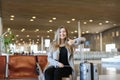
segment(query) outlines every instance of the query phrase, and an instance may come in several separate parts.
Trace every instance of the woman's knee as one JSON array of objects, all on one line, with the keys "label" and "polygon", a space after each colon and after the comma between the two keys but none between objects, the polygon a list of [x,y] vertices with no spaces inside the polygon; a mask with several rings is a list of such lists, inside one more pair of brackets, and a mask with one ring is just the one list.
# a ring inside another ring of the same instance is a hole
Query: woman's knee
[{"label": "woman's knee", "polygon": [[44,74],[46,75],[47,74],[52,74],[54,72],[55,68],[52,66],[50,67],[49,67],[46,69]]}]

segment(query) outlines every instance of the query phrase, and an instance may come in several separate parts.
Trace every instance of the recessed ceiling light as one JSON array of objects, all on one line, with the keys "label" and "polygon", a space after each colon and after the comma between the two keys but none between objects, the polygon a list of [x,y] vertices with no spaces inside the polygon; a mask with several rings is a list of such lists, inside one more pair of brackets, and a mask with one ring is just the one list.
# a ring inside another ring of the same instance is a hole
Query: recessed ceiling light
[{"label": "recessed ceiling light", "polygon": [[34,19],[37,17],[35,16],[31,17]]},{"label": "recessed ceiling light", "polygon": [[39,31],[39,29],[36,29],[36,31]]},{"label": "recessed ceiling light", "polygon": [[49,22],[54,22],[51,20],[49,20]]},{"label": "recessed ceiling light", "polygon": [[86,31],[86,33],[89,33],[89,31]]},{"label": "recessed ceiling light", "polygon": [[14,18],[10,18],[10,20],[14,20]]},{"label": "recessed ceiling light", "polygon": [[85,34],[85,32],[82,32],[82,34]]},{"label": "recessed ceiling light", "polygon": [[83,22],[83,24],[87,24],[87,22]]},{"label": "recessed ceiling light", "polygon": [[105,23],[109,23],[109,21],[105,21]]},{"label": "recessed ceiling light", "polygon": [[12,15],[9,17],[13,18],[16,16]]},{"label": "recessed ceiling light", "polygon": [[70,32],[73,34],[75,32]]},{"label": "recessed ceiling light", "polygon": [[25,31],[25,28],[24,28],[20,31],[23,32]]},{"label": "recessed ceiling light", "polygon": [[51,29],[48,31],[52,32],[54,30]]},{"label": "recessed ceiling light", "polygon": [[50,31],[47,31],[48,34]]},{"label": "recessed ceiling light", "polygon": [[67,21],[67,23],[70,23],[70,21]]},{"label": "recessed ceiling light", "polygon": [[74,17],[72,20],[73,21],[75,21]]},{"label": "recessed ceiling light", "polygon": [[51,18],[54,20],[56,20],[56,17]]},{"label": "recessed ceiling light", "polygon": [[28,34],[27,37],[30,37]]},{"label": "recessed ceiling light", "polygon": [[102,25],[102,23],[99,23],[99,25]]},{"label": "recessed ceiling light", "polygon": [[30,19],[30,21],[35,21],[32,19]]},{"label": "recessed ceiling light", "polygon": [[73,31],[76,33],[77,33],[77,30]]},{"label": "recessed ceiling light", "polygon": [[89,22],[93,22],[93,20],[89,20]]},{"label": "recessed ceiling light", "polygon": [[19,37],[19,35],[16,35],[16,37]]},{"label": "recessed ceiling light", "polygon": [[39,30],[40,29],[36,29],[35,32],[38,32]]},{"label": "recessed ceiling light", "polygon": [[10,28],[6,29],[9,31],[12,29]]}]

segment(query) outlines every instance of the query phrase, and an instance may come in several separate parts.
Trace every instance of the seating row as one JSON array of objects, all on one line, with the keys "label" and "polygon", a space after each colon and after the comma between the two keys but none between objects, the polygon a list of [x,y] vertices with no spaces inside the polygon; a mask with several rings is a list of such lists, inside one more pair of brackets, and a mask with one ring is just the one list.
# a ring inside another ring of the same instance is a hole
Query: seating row
[{"label": "seating row", "polygon": [[10,56],[0,56],[0,79],[29,79],[27,78],[31,79],[35,80],[33,79],[39,80],[38,76],[39,78],[39,75],[37,69],[37,67],[40,67],[42,71],[43,71],[45,67],[47,64],[47,55],[31,56],[14,55],[13,55],[8,55]]}]

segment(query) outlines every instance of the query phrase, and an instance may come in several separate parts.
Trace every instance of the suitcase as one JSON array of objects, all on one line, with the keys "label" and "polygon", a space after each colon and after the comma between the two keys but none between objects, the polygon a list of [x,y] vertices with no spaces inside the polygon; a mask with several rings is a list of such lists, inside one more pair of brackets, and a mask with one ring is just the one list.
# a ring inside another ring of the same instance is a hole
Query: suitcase
[{"label": "suitcase", "polygon": [[80,80],[99,80],[98,70],[97,65],[97,64],[89,62],[86,61],[88,60],[84,60],[84,52],[83,54],[84,50],[83,52],[84,44],[79,45],[81,46],[80,49],[81,47],[80,53],[81,51],[81,57],[80,70]]}]

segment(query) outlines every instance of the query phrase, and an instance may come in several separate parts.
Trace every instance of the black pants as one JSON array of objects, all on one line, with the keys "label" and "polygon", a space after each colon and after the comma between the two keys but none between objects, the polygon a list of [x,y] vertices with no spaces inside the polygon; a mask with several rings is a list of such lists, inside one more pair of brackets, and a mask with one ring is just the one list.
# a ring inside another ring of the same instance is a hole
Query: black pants
[{"label": "black pants", "polygon": [[57,68],[56,68],[52,66],[48,68],[45,72],[45,80],[62,80],[62,77],[69,77],[70,74],[72,74],[72,68],[71,67]]}]

